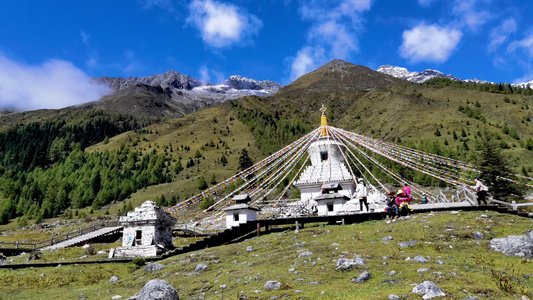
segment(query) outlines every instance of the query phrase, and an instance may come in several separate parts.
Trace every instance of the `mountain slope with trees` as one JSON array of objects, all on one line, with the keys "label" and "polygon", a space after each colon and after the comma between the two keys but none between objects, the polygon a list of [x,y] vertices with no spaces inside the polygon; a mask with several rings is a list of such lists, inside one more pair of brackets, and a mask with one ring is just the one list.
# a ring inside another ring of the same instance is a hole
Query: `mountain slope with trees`
[{"label": "mountain slope with trees", "polygon": [[[533,171],[533,155],[532,96],[507,90],[486,90],[453,84],[445,85],[441,79],[421,84],[412,83],[341,61],[335,60],[284,87],[271,97],[248,96],[189,114],[140,128],[161,119],[146,117],[146,123],[135,121],[130,128],[121,124],[118,118],[91,128],[97,117],[82,118],[77,121],[84,126],[66,125],[77,120],[71,115],[62,126],[72,129],[67,143],[62,142],[61,128],[44,131],[58,133],[43,141],[45,153],[29,150],[16,153],[12,149],[34,149],[40,128],[56,128],[46,122],[14,127],[7,126],[3,134],[10,133],[8,145],[0,154],[0,212],[4,212],[2,221],[18,217],[38,218],[58,215],[67,208],[90,206],[94,209],[112,204],[111,211],[117,212],[121,202],[125,199],[136,205],[147,199],[157,200],[161,205],[172,205],[199,192],[199,187],[211,186],[238,172],[240,165],[250,162],[241,160],[244,150],[255,163],[319,126],[321,104],[326,105],[330,125],[426,151],[477,163],[487,133],[503,151],[503,155],[509,158],[509,165],[512,171],[527,174]],[[63,204],[46,204],[47,194],[55,184],[64,184],[67,197]],[[147,116],[173,116],[162,113],[165,102],[154,101],[145,108],[137,108]],[[388,163],[409,179],[432,185],[437,182]],[[69,167],[76,156],[83,158],[75,171],[64,173]],[[135,86],[142,93],[154,94],[165,97],[161,91]],[[52,184],[54,174],[62,174],[63,182]],[[144,101],[130,99],[129,105],[146,105]],[[112,134],[104,134],[106,126],[115,128]],[[119,180],[131,179],[130,183],[122,185],[112,178]],[[60,113],[52,112],[54,118],[60,118]],[[97,159],[106,162],[98,165]],[[98,136],[91,139],[92,132]],[[27,129],[33,134],[24,134]]]}]

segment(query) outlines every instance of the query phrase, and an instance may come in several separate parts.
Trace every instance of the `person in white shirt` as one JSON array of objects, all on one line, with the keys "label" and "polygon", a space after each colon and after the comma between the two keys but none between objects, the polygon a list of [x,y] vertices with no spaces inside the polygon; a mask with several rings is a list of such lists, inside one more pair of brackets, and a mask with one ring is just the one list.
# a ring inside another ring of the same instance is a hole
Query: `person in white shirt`
[{"label": "person in white shirt", "polygon": [[356,193],[356,197],[358,198],[360,206],[360,210],[362,213],[363,209],[363,204],[365,205],[367,213],[369,210],[369,208],[367,200],[368,192],[367,187],[366,187],[362,178],[359,178],[355,193]]},{"label": "person in white shirt", "polygon": [[484,204],[487,204],[486,198],[488,191],[488,187],[483,184],[478,178],[475,178],[474,183],[475,181],[475,186],[473,186],[473,188],[475,191],[477,196],[478,204],[481,204],[481,200],[482,202],[483,200]]}]

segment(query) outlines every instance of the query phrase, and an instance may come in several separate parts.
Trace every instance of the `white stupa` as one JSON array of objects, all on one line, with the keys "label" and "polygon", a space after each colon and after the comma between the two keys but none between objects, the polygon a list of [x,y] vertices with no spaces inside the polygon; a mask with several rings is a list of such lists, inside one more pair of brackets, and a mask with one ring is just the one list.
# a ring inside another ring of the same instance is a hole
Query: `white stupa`
[{"label": "white stupa", "polygon": [[335,192],[350,199],[355,191],[355,180],[345,165],[345,154],[346,149],[345,145],[340,142],[334,140],[329,134],[327,130],[327,117],[325,113],[326,108],[322,105],[321,126],[322,129],[320,137],[309,146],[308,151],[312,165],[306,167],[298,180],[294,184],[301,192],[301,201],[306,201],[314,199],[323,194],[323,184],[338,184],[339,186]]}]

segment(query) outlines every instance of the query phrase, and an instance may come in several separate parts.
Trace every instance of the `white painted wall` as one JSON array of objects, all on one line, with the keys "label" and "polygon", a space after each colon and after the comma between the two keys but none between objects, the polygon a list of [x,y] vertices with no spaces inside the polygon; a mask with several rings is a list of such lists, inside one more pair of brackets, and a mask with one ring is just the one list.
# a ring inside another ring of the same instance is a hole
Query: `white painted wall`
[{"label": "white painted wall", "polygon": [[[301,188],[301,199],[302,201],[306,201],[314,198],[320,195],[321,195],[321,189],[322,183],[321,183],[314,186]],[[350,184],[340,184],[343,188],[343,190],[339,190],[338,193],[344,195],[345,195],[350,198],[353,194],[355,192],[355,188]]]},{"label": "white painted wall", "polygon": [[[346,202],[346,200],[338,199],[333,199],[331,200],[323,200],[319,201],[317,207],[319,216],[334,215],[338,214],[338,212],[342,211],[343,206]],[[333,203],[333,211],[328,211],[327,205],[331,203]]]},{"label": "white painted wall", "polygon": [[[257,211],[248,209],[240,209],[236,210],[226,211],[226,228],[229,228],[237,226],[242,223],[246,223],[248,221],[257,220]],[[234,218],[235,213],[239,215],[239,221],[235,221]]]}]

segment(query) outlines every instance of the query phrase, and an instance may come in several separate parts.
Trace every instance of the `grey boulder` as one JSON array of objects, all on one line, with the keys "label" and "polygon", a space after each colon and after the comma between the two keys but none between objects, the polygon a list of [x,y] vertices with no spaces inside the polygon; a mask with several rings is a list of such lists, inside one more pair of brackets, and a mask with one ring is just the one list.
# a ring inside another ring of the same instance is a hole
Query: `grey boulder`
[{"label": "grey boulder", "polygon": [[412,240],[412,241],[403,242],[396,244],[402,248],[408,247],[416,245],[417,241],[416,240]]},{"label": "grey boulder", "polygon": [[417,255],[419,256],[416,256],[411,260],[416,261],[422,263],[427,263],[427,261],[423,256]]},{"label": "grey boulder", "polygon": [[482,233],[478,231],[474,231],[473,233],[473,237],[478,240],[484,239],[482,238],[484,237],[483,233]]},{"label": "grey boulder", "polygon": [[361,266],[365,264],[365,260],[359,257],[355,257],[357,258],[351,259],[341,258],[337,261],[336,270],[349,270],[357,266]]},{"label": "grey boulder", "polygon": [[145,268],[146,271],[158,271],[163,269],[167,266],[157,263],[153,263],[146,265]]},{"label": "grey boulder", "polygon": [[313,252],[309,251],[305,251],[305,252],[299,254],[298,257],[298,258],[305,257],[312,255],[313,255]]},{"label": "grey boulder", "polygon": [[264,286],[264,289],[271,290],[275,290],[280,289],[281,285],[281,283],[276,281],[267,281]]},{"label": "grey boulder", "polygon": [[413,288],[412,292],[416,294],[423,294],[425,295],[421,298],[424,299],[432,299],[438,297],[444,297],[446,294],[439,289],[432,281],[424,281],[424,282],[418,285]]},{"label": "grey boulder", "polygon": [[167,282],[163,280],[157,279],[153,279],[148,282],[142,289],[137,299],[140,300],[179,300],[178,294],[175,288]]},{"label": "grey boulder", "polygon": [[489,246],[491,250],[497,251],[502,253],[508,256],[515,256],[524,257],[528,259],[533,257],[533,243],[532,239],[528,236],[520,235],[515,235],[502,238],[496,238],[491,240]]},{"label": "grey boulder", "polygon": [[195,268],[194,272],[199,273],[199,272],[207,269],[209,267],[205,264],[198,264]]},{"label": "grey boulder", "polygon": [[370,279],[371,278],[371,274],[368,272],[366,271],[351,280],[352,282],[357,283],[361,283],[366,281]]}]

